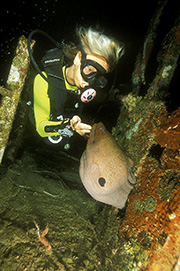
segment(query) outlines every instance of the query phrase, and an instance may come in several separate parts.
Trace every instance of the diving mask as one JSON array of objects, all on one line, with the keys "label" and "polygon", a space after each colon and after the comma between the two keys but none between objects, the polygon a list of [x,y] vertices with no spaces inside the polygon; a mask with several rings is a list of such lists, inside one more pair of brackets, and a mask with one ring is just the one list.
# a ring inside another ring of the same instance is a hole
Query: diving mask
[{"label": "diving mask", "polygon": [[81,96],[81,101],[84,102],[90,102],[96,95],[96,88],[101,88],[101,89],[105,87],[107,83],[107,80],[104,75],[106,74],[106,70],[98,63],[97,62],[90,59],[87,59],[86,56],[85,52],[82,52],[81,61],[81,74],[83,79],[90,85],[84,88],[83,87],[83,92]]}]

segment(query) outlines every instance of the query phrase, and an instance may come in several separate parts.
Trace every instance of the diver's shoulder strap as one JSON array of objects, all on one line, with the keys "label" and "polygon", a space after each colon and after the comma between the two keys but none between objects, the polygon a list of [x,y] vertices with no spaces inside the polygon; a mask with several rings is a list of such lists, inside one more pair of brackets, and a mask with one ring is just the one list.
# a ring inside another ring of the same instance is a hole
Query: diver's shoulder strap
[{"label": "diver's shoulder strap", "polygon": [[50,113],[52,117],[52,120],[56,120],[56,119],[59,115],[63,114],[64,108],[64,102],[66,98],[66,90],[62,69],[63,64],[64,66],[64,57],[63,52],[62,50],[58,48],[53,48],[55,49],[48,50],[42,59],[42,63],[45,71],[47,75],[49,84],[48,85],[48,94],[50,101]]},{"label": "diver's shoulder strap", "polygon": [[47,51],[42,59],[42,63],[44,67],[52,66],[54,65],[61,64],[62,62],[63,50],[62,50],[58,48],[54,48],[52,49],[51,49]]},{"label": "diver's shoulder strap", "polygon": [[64,60],[63,50],[61,50],[58,48],[54,48],[52,49],[47,51],[43,58],[42,57],[42,62],[44,69],[46,73],[49,78],[53,78],[61,80],[65,80],[63,78],[62,72],[62,68]]}]

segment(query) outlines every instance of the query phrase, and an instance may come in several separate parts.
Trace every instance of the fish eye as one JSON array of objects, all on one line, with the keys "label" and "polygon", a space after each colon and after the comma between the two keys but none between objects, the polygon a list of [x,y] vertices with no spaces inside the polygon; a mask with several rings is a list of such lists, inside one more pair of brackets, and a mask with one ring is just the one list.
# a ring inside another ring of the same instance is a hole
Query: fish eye
[{"label": "fish eye", "polygon": [[98,180],[99,183],[101,187],[104,187],[106,182],[106,180],[102,177],[101,176]]}]

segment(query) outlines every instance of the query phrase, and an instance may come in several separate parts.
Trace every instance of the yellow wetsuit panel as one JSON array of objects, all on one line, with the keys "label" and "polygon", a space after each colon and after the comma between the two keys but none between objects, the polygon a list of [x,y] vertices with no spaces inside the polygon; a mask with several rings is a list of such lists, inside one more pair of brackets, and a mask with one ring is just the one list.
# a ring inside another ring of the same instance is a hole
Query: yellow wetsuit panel
[{"label": "yellow wetsuit panel", "polygon": [[[50,100],[47,92],[48,90],[48,84],[39,74],[35,77],[34,84],[34,113],[36,125],[36,129],[38,133],[41,137],[46,137],[55,135],[59,135],[58,132],[46,132],[45,129],[46,126],[57,125],[59,125],[63,122],[61,121],[49,121],[50,111]],[[46,77],[46,73],[44,72],[43,73]]]},{"label": "yellow wetsuit panel", "polygon": [[[36,126],[36,130],[41,137],[45,137],[59,135],[59,133],[57,132],[47,132],[45,131],[45,127],[52,126],[60,125],[63,121],[51,121],[49,120],[50,114],[50,100],[48,94],[48,82],[47,82],[42,78],[40,74],[39,74],[35,77],[34,82],[34,114]],[[66,88],[73,91],[77,90],[78,88],[69,84],[66,79],[65,72],[65,65],[62,69]],[[46,73],[44,71],[43,74],[47,77]]]}]

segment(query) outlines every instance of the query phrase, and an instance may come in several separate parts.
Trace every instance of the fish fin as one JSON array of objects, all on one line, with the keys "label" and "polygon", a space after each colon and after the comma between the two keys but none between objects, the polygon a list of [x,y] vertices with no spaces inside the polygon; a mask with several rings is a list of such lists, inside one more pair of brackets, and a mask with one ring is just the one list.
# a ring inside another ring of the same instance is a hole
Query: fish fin
[{"label": "fish fin", "polygon": [[128,156],[128,169],[129,167],[128,172],[128,182],[130,185],[134,185],[136,182],[136,178],[134,174],[135,173],[133,173],[131,168],[133,167],[133,162]]},{"label": "fish fin", "polygon": [[128,156],[128,164],[130,168],[134,165],[133,164],[132,158],[131,160]]},{"label": "fish fin", "polygon": [[131,169],[128,171],[128,180],[129,184],[134,186],[134,185],[136,182],[136,178],[134,174]]}]

